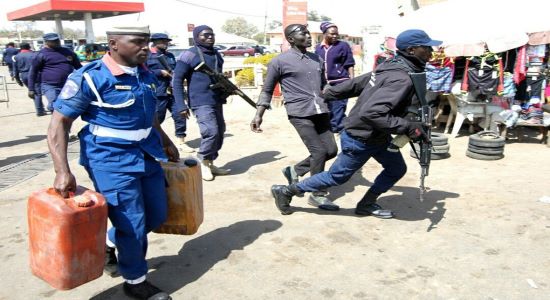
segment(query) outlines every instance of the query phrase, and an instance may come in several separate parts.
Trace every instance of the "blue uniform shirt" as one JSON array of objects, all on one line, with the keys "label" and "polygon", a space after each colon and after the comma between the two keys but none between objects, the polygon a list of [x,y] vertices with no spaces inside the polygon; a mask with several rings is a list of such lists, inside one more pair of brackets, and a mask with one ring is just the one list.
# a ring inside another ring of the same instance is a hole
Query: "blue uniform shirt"
[{"label": "blue uniform shirt", "polygon": [[355,64],[351,47],[346,42],[338,41],[332,45],[327,45],[323,43],[316,46],[315,53],[325,60],[325,80],[332,85],[342,82],[350,78],[348,70],[349,67],[353,67]]},{"label": "blue uniform shirt", "polygon": [[21,50],[21,52],[14,56],[14,73],[16,78],[18,77],[22,80],[22,77],[26,77],[31,68],[33,59],[36,54],[35,52],[28,50]]},{"label": "blue uniform shirt", "polygon": [[[171,84],[171,77],[166,77],[162,76],[161,70],[171,71],[175,70],[176,62],[175,56],[171,53],[167,51],[163,53],[158,50],[154,48],[151,48],[151,52],[149,56],[146,64],[148,69],[154,73],[157,78],[159,85],[156,90],[156,96],[167,96],[167,90]],[[158,56],[164,55],[167,63],[171,70],[168,70],[160,61]]]},{"label": "blue uniform shirt", "polygon": [[[177,58],[176,67],[174,71],[173,86],[176,105],[176,114],[191,107],[193,109],[200,106],[208,105],[212,106],[226,103],[226,99],[221,97],[222,96],[208,87],[215,82],[206,74],[194,70],[201,62],[197,47],[193,47],[183,53]],[[210,53],[207,52],[203,53],[205,62],[212,70],[216,70],[222,73],[223,59],[216,50]],[[187,80],[187,87],[189,102],[188,106],[184,101],[185,95],[183,84],[184,78]]]},{"label": "blue uniform shirt", "polygon": [[[126,74],[107,53],[102,59],[88,64],[70,75],[58,98],[54,101],[54,109],[65,116],[74,119],[80,116],[83,120],[91,124],[119,130],[137,130],[151,128],[155,117],[156,103],[155,89],[157,85],[157,81],[154,75],[144,67],[138,67],[137,76]],[[147,137],[139,141],[134,141],[118,138],[95,135],[90,132],[90,125],[86,125],[79,133],[81,146],[80,161],[81,165],[99,170],[118,172],[143,172],[145,168],[145,153],[160,161],[167,161],[161,142],[160,134],[153,128]],[[132,103],[131,105],[115,108],[96,106],[97,97],[83,76],[84,72],[89,74],[103,102],[112,105]]]},{"label": "blue uniform shirt", "polygon": [[19,53],[19,50],[13,47],[9,47],[5,49],[3,53],[3,60],[8,64],[12,64],[13,62],[12,58],[18,53]]},{"label": "blue uniform shirt", "polygon": [[35,57],[33,61],[31,70],[29,74],[29,91],[33,91],[34,83],[42,83],[58,87],[62,87],[64,85],[68,75],[72,73],[74,70],[82,67],[78,58],[75,53],[68,49],[61,47],[57,48],[42,48]]}]

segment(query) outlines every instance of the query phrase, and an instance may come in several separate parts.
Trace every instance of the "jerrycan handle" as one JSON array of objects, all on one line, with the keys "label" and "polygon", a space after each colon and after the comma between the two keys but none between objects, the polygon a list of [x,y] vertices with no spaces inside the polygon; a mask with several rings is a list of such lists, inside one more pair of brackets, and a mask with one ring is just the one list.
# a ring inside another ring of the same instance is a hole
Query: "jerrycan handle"
[{"label": "jerrycan handle", "polygon": [[[74,192],[69,192],[69,197],[64,200],[71,201],[78,207],[88,207],[93,205],[94,201],[91,199],[87,197],[82,194],[81,195],[77,195],[76,196]],[[57,195],[61,197],[61,194],[57,192],[56,188],[50,187],[52,188],[48,188],[47,194],[53,194]]]}]

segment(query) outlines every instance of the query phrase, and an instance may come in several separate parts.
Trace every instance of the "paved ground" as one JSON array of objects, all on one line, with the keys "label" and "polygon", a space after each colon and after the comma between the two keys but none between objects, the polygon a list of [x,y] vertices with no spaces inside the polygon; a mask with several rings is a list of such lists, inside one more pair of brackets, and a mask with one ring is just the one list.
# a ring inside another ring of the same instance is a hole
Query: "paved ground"
[{"label": "paved ground", "polygon": [[[331,195],[342,208],[339,212],[324,212],[308,206],[304,198],[295,198],[293,204],[297,212],[289,216],[279,215],[268,190],[273,183],[285,183],[279,169],[304,157],[306,152],[297,135],[286,119],[284,109],[278,107],[266,113],[263,134],[254,134],[247,129],[254,112],[236,97],[226,108],[227,138],[218,163],[232,169],[232,174],[204,184],[205,220],[198,233],[192,236],[150,234],[149,254],[150,279],[178,299],[550,299],[550,204],[537,201],[544,195],[549,196],[550,148],[537,143],[535,131],[530,131],[524,143],[508,142],[504,159],[490,162],[474,160],[464,156],[468,140],[466,133],[450,141],[452,157],[433,162],[427,184],[431,189],[422,203],[417,200],[419,165],[403,150],[410,171],[395,187],[381,198],[381,204],[396,211],[397,218],[390,220],[354,216],[353,209],[380,169],[376,162],[370,162],[345,185],[331,190]],[[0,259],[2,263],[0,299],[124,299],[119,278],[103,277],[70,291],[57,291],[30,273],[28,262],[28,234],[26,220],[26,199],[30,192],[52,185],[54,173],[47,159],[45,136],[49,117],[35,117],[31,100],[25,97],[24,89],[10,84],[10,104],[0,103],[0,182],[28,179],[15,185],[7,184],[0,193]],[[81,185],[92,186],[74,157],[71,166]],[[192,145],[199,145],[197,126],[192,118],[188,135]],[[171,135],[174,128],[171,121],[162,125]],[[83,124],[77,121],[74,132]]]}]

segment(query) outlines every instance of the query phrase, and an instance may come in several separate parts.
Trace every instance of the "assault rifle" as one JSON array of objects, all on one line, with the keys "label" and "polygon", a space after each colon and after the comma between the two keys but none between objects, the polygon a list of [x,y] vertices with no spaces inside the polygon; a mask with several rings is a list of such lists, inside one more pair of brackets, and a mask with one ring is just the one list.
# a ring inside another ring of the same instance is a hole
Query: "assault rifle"
[{"label": "assault rifle", "polygon": [[[157,56],[156,57],[164,69],[168,71],[170,75],[171,78],[173,74],[173,70],[172,68],[168,62],[165,55],[163,54],[161,54]],[[166,90],[167,94],[172,95],[173,93],[173,89],[171,84],[170,83]]]},{"label": "assault rifle", "polygon": [[431,129],[433,118],[433,109],[426,100],[426,72],[420,73],[409,73],[411,78],[416,95],[420,103],[417,113],[413,114],[412,121],[421,122],[423,130],[426,134],[428,141],[421,140],[420,139],[418,153],[413,143],[406,135],[400,135],[394,138],[388,148],[388,151],[397,152],[402,147],[409,142],[419,162],[421,168],[419,200],[424,201],[424,194],[426,191],[425,184],[425,177],[429,175],[429,170],[431,159],[431,152],[432,148],[431,137]]},{"label": "assault rifle", "polygon": [[419,197],[420,201],[424,201],[424,194],[426,190],[424,183],[425,177],[429,175],[429,170],[431,159],[431,152],[432,148],[431,137],[431,129],[433,118],[433,110],[426,99],[426,73],[410,73],[414,88],[416,94],[421,106],[418,110],[418,113],[416,117],[422,124],[423,129],[427,137],[427,141],[423,140],[420,140],[419,145],[419,155],[410,141],[411,145],[418,159],[421,168],[420,183],[420,190]]},{"label": "assault rifle", "polygon": [[161,54],[156,57],[165,70],[167,70],[172,76],[173,70],[166,59],[166,56],[163,54]]},{"label": "assault rifle", "polygon": [[243,99],[254,108],[256,109],[256,103],[251,99],[234,84],[227,78],[224,75],[213,70],[205,63],[201,62],[198,66],[193,69],[196,71],[203,72],[209,76],[214,82],[214,83],[210,85],[210,89],[219,91],[224,97],[235,94],[239,96]]}]

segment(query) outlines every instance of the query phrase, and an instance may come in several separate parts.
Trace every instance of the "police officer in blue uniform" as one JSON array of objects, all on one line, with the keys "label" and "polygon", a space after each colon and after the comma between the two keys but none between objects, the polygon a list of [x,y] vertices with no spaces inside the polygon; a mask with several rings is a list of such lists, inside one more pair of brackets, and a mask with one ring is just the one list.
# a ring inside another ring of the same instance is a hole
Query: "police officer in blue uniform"
[{"label": "police officer in blue uniform", "polygon": [[61,46],[60,38],[58,34],[54,33],[48,33],[43,36],[45,44],[44,48],[39,51],[33,60],[32,67],[29,73],[28,94],[29,98],[33,99],[36,92],[35,88],[36,82],[40,85],[42,94],[47,98],[48,102],[47,111],[53,111],[52,104],[59,94],[67,78],[74,70],[82,67],[76,54],[72,51]]},{"label": "police officer in blue uniform", "polygon": [[55,109],[48,131],[48,144],[53,158],[56,175],[53,187],[64,197],[76,189],[76,181],[69,167],[67,156],[68,133],[73,122],[78,117],[89,123],[79,133],[81,150],[80,163],[87,171],[97,191],[104,195],[108,203],[109,218],[113,226],[108,232],[107,246],[115,246],[118,253],[118,270],[125,280],[123,287],[125,294],[136,299],[172,299],[168,294],[146,281],[147,265],[145,258],[147,247],[147,234],[165,221],[167,214],[167,200],[164,175],[159,161],[176,161],[180,159],[177,149],[161,128],[156,115],[156,101],[155,90],[158,84],[154,74],[144,67],[149,53],[149,27],[115,27],[107,32],[110,51],[100,60],[92,62],[71,74],[54,104]]},{"label": "police officer in blue uniform", "polygon": [[6,45],[6,49],[3,52],[3,59],[7,66],[11,77],[12,82],[15,78],[14,73],[14,64],[13,57],[19,52],[17,48],[15,48],[15,43],[11,42]]},{"label": "police officer in blue uniform", "polygon": [[151,36],[152,45],[151,52],[147,61],[147,66],[156,76],[159,84],[156,90],[157,102],[157,116],[161,125],[165,119],[167,110],[171,112],[175,127],[175,134],[178,140],[177,145],[178,149],[183,152],[194,152],[194,150],[185,144],[186,130],[186,122],[189,115],[185,110],[182,114],[177,113],[171,85],[172,75],[176,65],[176,59],[174,55],[167,50],[170,41],[172,41],[167,34],[161,33],[153,33]]},{"label": "police officer in blue uniform", "polygon": [[[32,64],[33,60],[37,53],[32,51],[29,43],[21,43],[20,45],[21,51],[13,58],[14,62],[14,77],[17,83],[21,86],[28,86],[28,77]],[[35,91],[33,99],[36,111],[37,116],[42,116],[46,115],[42,101],[42,95],[40,91],[40,87],[35,83],[34,89]]]},{"label": "police officer in blue uniform", "polygon": [[[191,109],[196,117],[201,136],[201,144],[197,155],[201,162],[202,179],[208,181],[213,180],[215,175],[226,175],[230,171],[215,166],[214,161],[218,156],[223,144],[224,134],[226,128],[223,113],[223,106],[226,102],[226,95],[212,87],[215,82],[211,77],[204,73],[194,70],[201,63],[207,64],[211,69],[221,73],[224,61],[219,52],[214,48],[215,34],[209,26],[201,25],[194,28],[193,35],[195,46],[184,52],[177,59],[173,82],[174,92],[178,112],[185,114]],[[187,80],[187,86],[189,95],[187,104],[183,84],[184,80]]]}]

